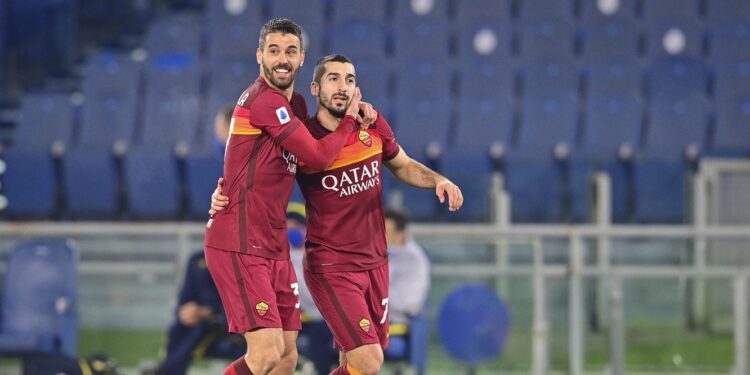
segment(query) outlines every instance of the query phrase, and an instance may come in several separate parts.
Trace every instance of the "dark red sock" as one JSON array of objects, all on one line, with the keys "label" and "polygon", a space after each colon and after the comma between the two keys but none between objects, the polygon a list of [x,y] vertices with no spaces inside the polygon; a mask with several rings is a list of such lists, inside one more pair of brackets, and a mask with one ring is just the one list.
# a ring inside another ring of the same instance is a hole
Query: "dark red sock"
[{"label": "dark red sock", "polygon": [[243,356],[234,361],[224,370],[223,375],[253,375],[252,371],[251,371],[246,362]]}]

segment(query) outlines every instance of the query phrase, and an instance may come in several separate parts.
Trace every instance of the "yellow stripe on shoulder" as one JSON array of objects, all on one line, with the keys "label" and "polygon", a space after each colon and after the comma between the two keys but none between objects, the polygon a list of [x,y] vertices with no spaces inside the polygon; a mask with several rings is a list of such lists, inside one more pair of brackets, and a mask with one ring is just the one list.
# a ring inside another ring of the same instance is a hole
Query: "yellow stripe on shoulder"
[{"label": "yellow stripe on shoulder", "polygon": [[230,123],[230,134],[247,135],[259,135],[262,131],[251,124],[247,118],[242,117],[234,116]]},{"label": "yellow stripe on shoulder", "polygon": [[342,167],[348,165],[356,163],[369,158],[375,155],[382,153],[382,148],[375,148],[370,152],[363,154],[357,156],[352,158],[340,159],[335,160],[335,162],[325,169],[326,171]]},{"label": "yellow stripe on shoulder", "polygon": [[262,131],[258,129],[237,129],[239,130],[235,130],[230,134],[245,135],[258,135],[262,133]]}]

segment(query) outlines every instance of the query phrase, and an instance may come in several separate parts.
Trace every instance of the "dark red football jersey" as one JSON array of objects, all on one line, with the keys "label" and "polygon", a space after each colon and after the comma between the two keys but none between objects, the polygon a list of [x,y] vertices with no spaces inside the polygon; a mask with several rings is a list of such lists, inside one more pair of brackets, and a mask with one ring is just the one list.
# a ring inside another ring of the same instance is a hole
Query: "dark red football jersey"
[{"label": "dark red football jersey", "polygon": [[207,224],[205,245],[213,248],[250,254],[272,259],[281,260],[289,258],[289,247],[286,229],[285,212],[294,182],[298,158],[321,169],[331,164],[356,124],[355,118],[347,115],[342,122],[345,128],[319,140],[312,137],[302,122],[307,116],[307,108],[303,97],[295,92],[290,103],[282,92],[268,85],[260,76],[240,97],[233,113],[224,160],[224,184],[221,193],[229,197],[229,206],[215,215]]},{"label": "dark red football jersey", "polygon": [[[305,267],[313,273],[347,271],[359,271],[373,269],[387,262],[387,248],[385,239],[384,216],[382,201],[382,180],[383,162],[393,158],[399,153],[399,146],[387,121],[379,114],[376,123],[370,129],[351,132],[344,147],[331,165],[322,170],[301,165],[297,178],[302,193],[306,200],[307,228]],[[330,133],[313,116],[304,123],[316,139]]]}]

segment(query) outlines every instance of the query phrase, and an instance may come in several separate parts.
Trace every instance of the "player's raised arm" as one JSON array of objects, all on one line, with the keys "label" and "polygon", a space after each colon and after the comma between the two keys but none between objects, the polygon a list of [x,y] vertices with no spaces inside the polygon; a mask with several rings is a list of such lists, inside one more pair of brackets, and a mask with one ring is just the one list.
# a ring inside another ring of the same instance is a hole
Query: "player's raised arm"
[{"label": "player's raised arm", "polygon": [[300,119],[296,118],[292,112],[288,102],[281,94],[268,96],[252,104],[249,110],[249,122],[258,128],[262,129],[278,144],[293,154],[306,165],[314,169],[323,169],[332,163],[337,155],[342,149],[347,138],[353,131],[357,125],[357,117],[361,95],[359,89],[357,89],[347,110],[347,114],[342,120],[339,127],[335,131],[319,140],[313,137]]},{"label": "player's raised arm", "polygon": [[463,203],[463,197],[460,188],[445,177],[434,171],[408,156],[404,150],[401,148],[395,157],[385,162],[385,164],[398,179],[403,182],[412,186],[420,188],[434,188],[437,196],[441,203],[444,203],[447,194],[449,210],[454,211],[459,210]]},{"label": "player's raised arm", "polygon": [[308,166],[314,169],[323,169],[330,165],[334,160],[343,147],[347,138],[353,131],[357,125],[357,117],[359,110],[359,104],[362,96],[358,87],[355,92],[346,114],[335,131],[319,140],[315,139],[304,125],[298,127],[286,137],[280,141],[280,145],[296,156]]}]

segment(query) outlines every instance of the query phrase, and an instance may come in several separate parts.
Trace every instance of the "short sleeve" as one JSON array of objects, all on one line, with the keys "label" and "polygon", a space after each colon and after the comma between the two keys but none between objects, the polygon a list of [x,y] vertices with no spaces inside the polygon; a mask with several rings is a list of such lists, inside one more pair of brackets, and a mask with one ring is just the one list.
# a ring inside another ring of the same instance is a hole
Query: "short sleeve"
[{"label": "short sleeve", "polygon": [[397,156],[400,149],[400,147],[395,138],[394,132],[391,127],[387,121],[382,115],[381,113],[378,113],[378,117],[374,125],[375,130],[377,131],[381,138],[383,142],[383,160],[387,161],[392,159]]},{"label": "short sleeve", "polygon": [[288,134],[291,130],[289,129],[299,125],[300,121],[292,110],[291,106],[284,96],[279,93],[273,92],[269,90],[261,94],[250,104],[249,113],[249,120],[252,126],[266,132],[274,138],[278,138],[283,134]]}]

